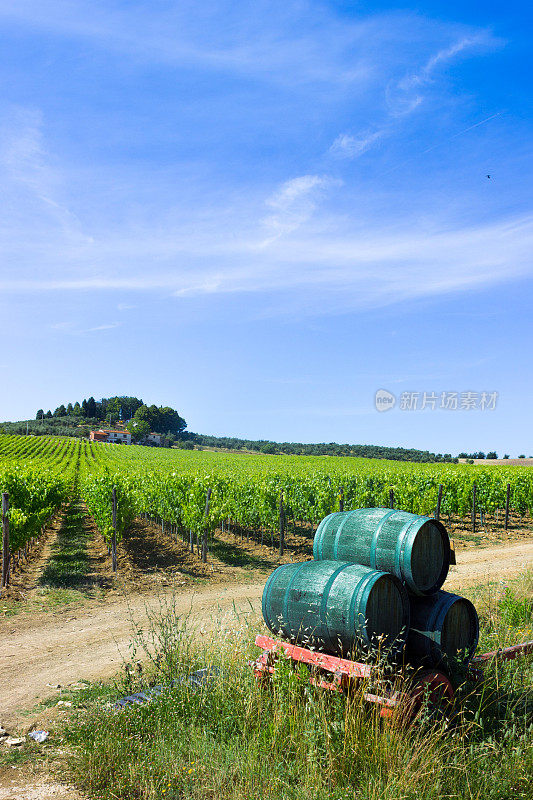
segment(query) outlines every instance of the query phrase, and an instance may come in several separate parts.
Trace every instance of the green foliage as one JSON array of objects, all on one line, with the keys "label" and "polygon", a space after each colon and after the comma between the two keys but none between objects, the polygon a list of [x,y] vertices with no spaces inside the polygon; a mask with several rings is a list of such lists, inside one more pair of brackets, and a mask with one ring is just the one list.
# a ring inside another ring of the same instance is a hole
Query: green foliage
[{"label": "green foliage", "polygon": [[[20,445],[28,442],[27,438],[0,436],[0,470],[0,491],[9,493],[10,549],[16,551],[21,548],[32,538],[37,536],[59,506],[65,501],[70,487],[68,477],[72,472],[73,462],[67,466],[76,444],[75,440],[48,440],[47,458],[43,459],[40,454],[33,460],[26,457],[23,464],[18,464],[14,457],[20,450]],[[11,458],[6,458],[5,444],[12,444]],[[29,440],[40,442],[44,440]],[[27,448],[26,453],[32,452]]]},{"label": "green foliage", "polygon": [[186,422],[175,410],[169,407],[158,407],[154,405],[149,406],[143,405],[136,410],[134,418],[136,422],[142,422],[148,425],[150,431],[161,433],[167,433],[178,434],[186,428]]},{"label": "green foliage", "polygon": [[515,627],[532,622],[533,618],[533,598],[525,596],[519,597],[508,587],[506,587],[504,595],[499,604],[499,608],[502,619],[509,625]]},{"label": "green foliage", "polygon": [[[438,454],[412,449],[367,445],[326,443],[308,444],[293,442],[276,442],[261,440],[250,440],[233,437],[218,437],[192,433],[188,433],[188,437],[197,444],[207,447],[215,447],[232,450],[242,450],[269,453],[282,453],[288,455],[301,455],[316,456],[321,455],[375,458],[426,463],[439,462],[457,462],[450,454]],[[459,456],[466,457],[466,453]]]},{"label": "green foliage", "polygon": [[117,501],[117,507],[116,526],[117,540],[121,539],[124,531],[131,523],[135,515],[135,506],[132,500],[132,487],[128,479],[121,479],[116,473],[112,478],[106,468],[101,474],[88,476],[80,484],[81,494],[103,537],[109,542],[113,533],[112,502],[112,489],[116,487]]},{"label": "green foliage", "polygon": [[[211,637],[201,636],[181,618],[176,606],[165,597],[159,612],[151,610],[148,623],[132,622],[131,659],[145,664],[145,673],[139,680],[130,669],[113,697],[108,686],[87,693],[78,700],[85,708],[70,721],[66,733],[74,776],[80,789],[97,796],[119,800],[174,798],[242,800],[259,796],[267,800],[307,800],[310,796],[332,800],[440,800],[444,797],[456,800],[530,800],[533,765],[533,665],[531,657],[500,665],[489,665],[483,684],[465,682],[459,689],[459,701],[450,718],[426,712],[412,728],[384,724],[377,709],[363,701],[366,690],[381,695],[391,676],[378,670],[370,685],[363,683],[345,696],[310,687],[305,666],[295,670],[281,659],[270,684],[262,687],[254,679],[248,662],[259,654],[252,643],[261,623],[254,619],[249,627],[241,621],[215,631]],[[149,704],[112,711],[103,704],[152,684],[167,686],[160,696]],[[509,636],[529,635],[498,619],[482,632],[492,649]],[[208,685],[196,691],[186,679],[200,667],[209,667],[212,677]]]},{"label": "green foliage", "polygon": [[146,421],[142,419],[136,418],[132,420],[128,426],[128,431],[131,433],[133,442],[138,442],[144,439],[150,432],[150,424]]},{"label": "green foliage", "polygon": [[[56,477],[55,464],[62,465],[59,473],[61,481],[79,458],[80,464],[80,490],[104,536],[109,537],[111,521],[111,491],[114,484],[119,492],[119,536],[134,514],[143,512],[192,530],[214,529],[228,518],[245,528],[277,530],[280,492],[283,492],[287,518],[317,523],[325,516],[339,508],[339,487],[343,487],[345,508],[388,506],[390,488],[394,490],[396,508],[430,516],[436,508],[439,483],[445,486],[441,512],[465,515],[471,512],[473,482],[477,483],[477,508],[490,513],[505,507],[507,482],[511,484],[511,506],[521,514],[533,511],[533,472],[527,467],[490,466],[473,470],[468,465],[402,463],[370,459],[257,455],[120,447],[52,437],[0,436],[0,465],[47,466],[45,478]],[[211,492],[208,517],[204,515],[208,488]],[[18,506],[24,514],[28,514],[26,507]]]}]

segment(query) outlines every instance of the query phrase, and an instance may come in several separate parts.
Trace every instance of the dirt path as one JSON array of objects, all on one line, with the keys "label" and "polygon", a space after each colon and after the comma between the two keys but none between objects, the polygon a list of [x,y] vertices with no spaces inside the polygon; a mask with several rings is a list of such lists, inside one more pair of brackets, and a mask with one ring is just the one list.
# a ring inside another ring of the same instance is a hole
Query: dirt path
[{"label": "dirt path", "polygon": [[[146,607],[156,608],[159,601],[137,596],[132,596],[73,610],[67,610],[51,615],[22,618],[17,617],[3,623],[0,628],[0,721],[8,730],[30,728],[33,721],[27,713],[36,703],[59,693],[47,686],[59,684],[63,687],[80,680],[92,680],[111,676],[119,670],[123,661],[121,653],[127,658],[132,621],[144,618]],[[177,610],[191,616],[191,622],[207,625],[227,614],[235,618],[235,609],[240,613],[251,613],[250,600],[256,608],[263,588],[261,584],[234,586],[219,586],[177,596]]]},{"label": "dirt path", "polygon": [[533,539],[528,541],[490,547],[466,549],[459,550],[456,555],[459,563],[451,568],[444,589],[449,590],[456,590],[476,584],[482,584],[491,581],[511,576],[533,566]]},{"label": "dirt path", "polygon": [[[121,652],[127,657],[132,618],[138,620],[144,616],[147,603],[154,608],[158,601],[132,595],[53,614],[19,617],[3,622],[0,628],[0,720],[6,727],[29,728],[31,723],[28,712],[36,703],[56,694],[47,684],[66,686],[77,681],[109,677],[120,669],[122,662]],[[445,589],[457,590],[467,586],[513,575],[533,564],[533,540],[495,547],[460,551],[458,567],[452,567]],[[182,591],[177,597],[177,609],[184,614],[190,613],[194,621],[206,625],[225,615],[235,617],[234,608],[243,613],[260,613],[260,599],[264,583],[260,582],[237,585],[222,584],[215,587],[199,587],[194,593]]]}]

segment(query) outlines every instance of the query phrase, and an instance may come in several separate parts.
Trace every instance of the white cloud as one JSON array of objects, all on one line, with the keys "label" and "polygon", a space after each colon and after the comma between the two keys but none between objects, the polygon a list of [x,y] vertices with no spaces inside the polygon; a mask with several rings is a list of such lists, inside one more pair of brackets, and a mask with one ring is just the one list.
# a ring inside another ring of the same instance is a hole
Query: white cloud
[{"label": "white cloud", "polygon": [[[415,191],[399,190],[369,210],[375,194],[385,196],[389,189],[378,182],[347,186],[327,173],[333,164],[291,152],[297,176],[283,182],[269,195],[265,187],[276,167],[254,171],[253,156],[246,165],[246,177],[218,178],[220,164],[213,161],[183,175],[169,189],[157,168],[108,163],[83,165],[89,176],[85,185],[77,181],[82,165],[64,166],[56,153],[51,153],[45,137],[46,123],[37,109],[11,109],[0,130],[0,176],[6,201],[0,227],[4,269],[0,287],[4,292],[152,291],[176,294],[183,301],[194,296],[246,292],[283,292],[288,302],[307,303],[315,312],[326,305],[354,308],[487,285],[532,272],[523,244],[531,244],[531,220],[517,219],[508,223],[484,208],[482,220],[492,215],[492,223],[464,225],[451,218],[457,199],[455,191],[440,199],[425,233],[417,227],[415,210],[407,220],[402,209],[417,200]],[[331,79],[332,65],[354,66],[349,43],[372,50],[383,40],[386,23],[379,17],[370,48],[359,23],[350,24],[328,56],[312,65],[314,49],[323,44],[315,32],[302,35],[292,56],[297,27],[281,44],[254,27],[252,41],[261,41],[256,61],[269,50],[281,74],[290,59],[305,51],[308,56],[296,79],[305,82],[315,70]],[[439,67],[483,41],[483,36],[461,36],[425,61],[425,65],[392,85],[403,111],[414,107]],[[358,132],[340,132],[328,152],[339,159],[354,159],[393,132],[394,108],[382,122]],[[89,35],[112,47],[112,16],[97,4],[93,25],[88,24],[89,4],[72,0],[64,16],[67,35]],[[218,40],[216,31],[205,39],[199,28],[194,34],[207,61],[224,51],[224,63],[246,64],[255,48],[239,34],[234,41],[230,24]],[[51,16],[31,0],[10,4],[0,1],[0,16],[61,31],[60,5],[54,3]],[[143,48],[134,11],[135,20],[117,26],[124,47]],[[376,71],[383,66],[379,93],[397,64],[388,54],[367,61]],[[403,54],[407,35],[401,26],[390,35]],[[107,331],[120,325],[116,321],[77,332]],[[147,39],[166,36],[158,16],[159,31],[149,28]],[[125,302],[116,304],[118,312],[133,307]],[[56,323],[56,330],[72,330],[67,323]],[[328,43],[339,29],[332,22]],[[173,42],[179,57],[183,43]],[[146,195],[146,186],[158,187]]]},{"label": "white cloud", "polygon": [[[49,325],[51,329],[63,332],[67,334],[75,336],[83,334],[114,329],[122,325],[120,322],[107,323],[103,323],[99,325],[87,328],[78,328],[72,320],[67,322],[60,322]],[[45,289],[53,290],[49,286]]]},{"label": "white cloud", "polygon": [[[206,1],[200,5],[194,0],[160,4],[155,8],[153,3],[143,1],[121,8],[117,5],[93,0],[15,0],[0,0],[0,20],[57,36],[88,41],[94,46],[139,64],[149,63],[190,66],[201,69],[255,76],[277,83],[301,85],[308,82],[353,85],[368,82],[368,71],[364,57],[353,54],[348,65],[345,61],[345,49],[363,41],[370,22],[363,18],[342,23],[325,8],[276,3],[269,4],[266,16],[263,4],[245,0],[237,4],[226,0]],[[320,25],[321,38],[316,37],[316,25]]]},{"label": "white cloud", "polygon": [[352,159],[357,157],[370,149],[375,142],[382,138],[385,132],[384,130],[379,130],[357,137],[347,134],[340,134],[334,141],[330,148],[329,152],[334,156],[338,158],[343,158]]},{"label": "white cloud", "polygon": [[428,59],[426,63],[418,70],[405,75],[399,80],[392,80],[387,87],[387,98],[391,114],[395,116],[403,116],[411,113],[424,102],[424,88],[432,83],[437,68],[453,59],[463,51],[481,47],[493,47],[502,44],[485,30],[475,35],[464,36],[452,44],[438,51]]},{"label": "white cloud", "polygon": [[85,329],[80,331],[80,333],[85,333],[102,331],[114,329],[120,326],[122,324],[119,322],[115,322],[111,323],[105,323],[100,325]]},{"label": "white cloud", "polygon": [[303,175],[284,182],[281,187],[265,202],[274,212],[262,221],[269,231],[269,237],[263,244],[267,244],[283,235],[293,232],[311,217],[324,190],[328,187],[340,183],[327,176],[311,175]]},{"label": "white cloud", "polygon": [[[0,289],[5,293],[115,291],[172,293],[184,300],[200,295],[219,295],[245,293],[277,293],[295,308],[307,306],[313,315],[327,309],[359,308],[392,304],[400,301],[460,291],[465,292],[533,274],[530,252],[533,248],[533,216],[500,218],[483,224],[462,225],[447,218],[444,210],[421,226],[415,221],[390,216],[372,220],[364,211],[364,197],[349,215],[318,210],[317,203],[331,179],[318,175],[303,175],[286,182],[267,200],[271,210],[270,239],[265,241],[262,224],[252,218],[243,219],[240,207],[231,223],[223,213],[218,225],[205,230],[199,222],[194,233],[173,227],[152,232],[144,230],[101,232],[90,251],[80,250],[73,270],[70,251],[54,250],[41,259],[39,272],[17,278],[6,274],[0,279]],[[85,333],[109,330],[119,326],[118,321],[86,328]],[[53,323],[54,329],[75,333],[70,322]],[[98,272],[92,264],[97,259]]]},{"label": "white cloud", "polygon": [[74,326],[74,322],[65,321],[63,322],[52,323],[50,326],[51,329],[61,331],[70,331]]}]

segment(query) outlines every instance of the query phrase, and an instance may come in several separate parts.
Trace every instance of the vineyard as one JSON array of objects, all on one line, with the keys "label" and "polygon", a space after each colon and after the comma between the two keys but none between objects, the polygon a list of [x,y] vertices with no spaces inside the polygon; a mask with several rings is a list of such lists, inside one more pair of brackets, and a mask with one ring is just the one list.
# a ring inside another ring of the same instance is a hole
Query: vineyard
[{"label": "vineyard", "polygon": [[[427,515],[435,514],[441,488],[440,516],[471,516],[475,502],[474,520],[489,515],[503,515],[507,501],[516,514],[531,514],[533,507],[533,472],[528,468],[497,466],[480,468],[467,465],[415,464],[370,459],[232,454],[130,447],[81,441],[70,438],[2,435],[0,439],[0,490],[10,496],[3,509],[8,524],[11,553],[17,553],[38,537],[48,521],[72,495],[79,495],[107,543],[119,541],[136,516],[155,522],[174,539],[181,538],[205,557],[215,531],[246,531],[247,536],[281,549],[303,525],[311,532],[323,517],[335,510],[392,505],[399,509]],[[112,504],[113,489],[117,500]]]}]

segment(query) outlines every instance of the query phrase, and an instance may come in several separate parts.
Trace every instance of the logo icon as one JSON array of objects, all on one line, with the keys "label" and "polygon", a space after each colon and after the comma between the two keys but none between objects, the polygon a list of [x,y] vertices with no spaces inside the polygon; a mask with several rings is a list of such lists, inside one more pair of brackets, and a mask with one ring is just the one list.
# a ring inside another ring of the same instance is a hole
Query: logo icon
[{"label": "logo icon", "polygon": [[382,412],[390,410],[394,407],[396,403],[396,399],[395,395],[388,391],[383,389],[381,389],[376,392],[375,397],[375,407],[378,412]]}]

